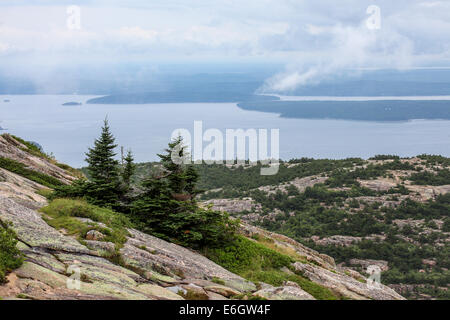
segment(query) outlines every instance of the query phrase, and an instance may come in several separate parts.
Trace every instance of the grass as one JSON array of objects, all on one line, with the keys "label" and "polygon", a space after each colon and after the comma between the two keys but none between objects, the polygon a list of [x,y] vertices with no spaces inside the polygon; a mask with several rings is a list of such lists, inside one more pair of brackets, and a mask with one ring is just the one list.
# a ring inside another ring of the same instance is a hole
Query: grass
[{"label": "grass", "polygon": [[221,248],[209,249],[205,249],[205,255],[231,272],[239,274],[247,273],[253,270],[261,270],[278,269],[289,266],[294,261],[288,256],[281,254],[258,243],[252,241],[242,236],[238,236],[235,241]]},{"label": "grass", "polygon": [[46,189],[42,188],[44,189],[40,189],[36,191],[36,193],[48,199],[51,199],[53,192],[54,191],[50,189]]},{"label": "grass", "polygon": [[16,235],[14,231],[10,228],[10,224],[0,222],[0,284],[5,283],[7,274],[13,270],[20,267],[23,262],[23,256],[16,246],[17,244]]},{"label": "grass", "polygon": [[[111,242],[115,244],[117,250],[123,246],[127,239],[128,233],[126,229],[132,227],[132,224],[127,217],[123,214],[115,212],[109,209],[103,208],[89,204],[85,200],[77,199],[55,199],[47,206],[40,209],[46,215],[45,219],[48,224],[58,230],[64,229],[68,234],[77,236],[80,241],[83,241],[88,231],[93,230],[97,230],[106,236],[101,241]],[[106,224],[107,228],[98,225],[92,226],[75,218],[77,218],[89,218],[95,222]]]},{"label": "grass", "polygon": [[282,247],[277,245],[272,239],[263,237],[259,237],[257,241],[259,243],[265,246],[266,247],[285,255],[289,256],[290,257],[297,262],[306,263],[313,263],[314,265],[314,262],[309,262],[306,258],[306,257],[299,254],[297,252],[295,249],[288,247]]},{"label": "grass", "polygon": [[217,284],[221,285],[225,285],[225,281],[217,277],[213,277],[211,281]]},{"label": "grass", "polygon": [[281,286],[284,281],[291,281],[296,283],[304,290],[309,293],[317,299],[324,300],[333,300],[340,299],[332,291],[313,282],[299,274],[283,272],[283,267],[292,269],[291,264],[296,261],[296,257],[283,253],[279,252],[260,243],[248,239],[240,235],[235,241],[221,248],[208,249],[204,249],[205,256],[228,270],[241,276],[253,282],[263,282],[275,286]]},{"label": "grass", "polygon": [[52,158],[46,154],[36,145],[28,141],[26,141],[16,136],[12,135],[4,134],[3,137],[8,140],[8,136],[11,137],[25,146],[27,147],[25,148],[19,148],[22,150],[36,156],[49,160]]},{"label": "grass", "polygon": [[29,169],[23,164],[14,160],[0,157],[0,167],[40,184],[50,188],[54,188],[58,186],[64,185],[61,181],[51,176],[38,172]]},{"label": "grass", "polygon": [[83,173],[79,170],[72,167],[66,164],[55,162],[54,164],[60,168],[68,172],[78,179],[84,179],[86,178]]}]

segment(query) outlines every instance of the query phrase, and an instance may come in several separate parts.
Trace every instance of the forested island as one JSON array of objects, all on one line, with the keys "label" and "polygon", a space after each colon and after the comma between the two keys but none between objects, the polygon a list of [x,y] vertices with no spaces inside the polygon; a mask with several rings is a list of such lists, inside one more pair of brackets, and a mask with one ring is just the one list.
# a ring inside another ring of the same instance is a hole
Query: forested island
[{"label": "forested island", "polygon": [[122,94],[112,95],[91,99],[86,102],[89,104],[139,104],[162,103],[236,103],[242,101],[267,101],[280,99],[278,97],[270,96],[264,96],[235,91],[230,92],[224,91],[188,91],[178,91],[174,92],[169,92],[138,93],[132,94]]},{"label": "forested island", "polygon": [[450,120],[450,101],[389,101],[384,101],[272,101],[250,102],[242,102],[237,105],[244,110],[275,113],[285,118],[322,119],[355,120],[356,121],[405,121],[417,119],[440,120]]}]

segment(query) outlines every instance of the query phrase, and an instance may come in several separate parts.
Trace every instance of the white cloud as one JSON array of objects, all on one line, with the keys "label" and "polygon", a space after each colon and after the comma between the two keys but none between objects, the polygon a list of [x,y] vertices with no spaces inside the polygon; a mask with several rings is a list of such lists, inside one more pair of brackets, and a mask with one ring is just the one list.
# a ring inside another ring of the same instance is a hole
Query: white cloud
[{"label": "white cloud", "polygon": [[293,60],[287,65],[286,70],[267,80],[261,91],[265,92],[280,92],[293,90],[302,85],[317,83],[334,75],[353,69],[355,70],[362,67],[381,68],[395,68],[402,69],[411,67],[413,63],[412,59],[414,47],[413,42],[392,30],[386,29],[380,32],[367,29],[363,21],[359,26],[354,27],[339,25],[325,27],[310,25],[307,29],[309,33],[315,37],[318,42],[324,40],[323,44],[318,45],[314,57],[300,57],[300,59]]},{"label": "white cloud", "polygon": [[115,0],[80,0],[82,29],[78,31],[71,31],[66,28],[66,6],[74,1],[62,1],[63,5],[54,5],[55,1],[34,1],[16,0],[0,2],[0,56],[5,64],[9,58],[25,55],[40,59],[70,56],[72,60],[94,57],[104,57],[121,59],[133,56],[143,59],[168,58],[179,61],[191,57],[201,60],[205,57],[221,60],[260,57],[270,61],[284,61],[287,66],[285,71],[268,80],[264,90],[293,90],[296,86],[316,82],[347,69],[374,68],[388,67],[395,68],[406,68],[411,66],[448,64],[450,56],[450,1],[397,0],[377,0],[376,4],[381,7],[382,28],[378,31],[368,30],[365,25],[367,7],[375,2],[371,0],[341,0],[337,6],[335,0],[248,0],[189,0],[136,0],[127,2]]}]

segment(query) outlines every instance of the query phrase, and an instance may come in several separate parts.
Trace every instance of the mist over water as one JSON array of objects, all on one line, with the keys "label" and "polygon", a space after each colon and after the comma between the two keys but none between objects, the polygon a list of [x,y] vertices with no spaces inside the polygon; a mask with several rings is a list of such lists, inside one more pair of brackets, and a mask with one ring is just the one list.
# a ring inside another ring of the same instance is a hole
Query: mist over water
[{"label": "mist over water", "polygon": [[[20,95],[16,96],[0,96],[0,125],[10,133],[41,144],[47,152],[52,152],[58,160],[76,167],[84,166],[84,154],[98,136],[103,119],[107,116],[119,146],[132,149],[138,162],[157,160],[156,154],[163,151],[174,129],[185,128],[193,132],[194,120],[203,120],[203,129],[216,128],[225,133],[225,129],[252,128],[280,129],[280,156],[284,159],[304,157],[325,158],[369,157],[378,154],[396,154],[402,156],[413,156],[424,153],[450,156],[450,121],[415,120],[406,122],[375,122],[328,120],[283,119],[276,114],[242,110],[233,103],[187,103],[165,104],[123,105],[98,105],[62,106],[64,102],[73,101],[84,102],[94,96],[34,95]],[[7,98],[11,102],[3,102]]]},{"label": "mist over water", "polygon": [[275,96],[280,98],[280,101],[450,101],[450,96],[446,95],[438,96],[347,96],[349,97],[343,96],[289,96],[283,95],[273,94],[270,96]]}]

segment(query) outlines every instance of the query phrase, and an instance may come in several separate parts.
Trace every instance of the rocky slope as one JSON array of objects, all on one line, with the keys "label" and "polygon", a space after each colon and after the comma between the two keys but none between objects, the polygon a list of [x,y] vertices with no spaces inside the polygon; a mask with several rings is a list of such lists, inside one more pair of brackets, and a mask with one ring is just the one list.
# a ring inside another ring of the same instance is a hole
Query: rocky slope
[{"label": "rocky slope", "polygon": [[[21,267],[9,274],[7,283],[0,286],[0,299],[48,299],[52,300],[73,299],[154,299],[175,300],[190,298],[215,300],[256,297],[271,299],[315,299],[312,295],[301,288],[298,284],[287,281],[281,286],[276,287],[262,283],[255,284],[225,269],[198,253],[130,228],[127,240],[116,256],[105,254],[114,252],[114,244],[102,240],[102,235],[96,231],[88,232],[85,241],[80,241],[66,233],[64,229],[56,230],[46,223],[44,214],[38,210],[48,202],[42,195],[47,188],[20,175],[0,168],[0,222],[11,222],[19,241],[18,246],[25,256],[25,262]],[[280,250],[289,250],[304,258],[301,262],[297,261],[291,266],[312,281],[344,298],[359,299],[403,299],[399,294],[385,286],[376,287],[367,285],[363,276],[356,272],[337,266],[332,258],[312,250],[289,238],[248,225],[243,223],[241,233],[251,239],[262,237],[269,240]],[[66,184],[76,179],[70,173],[46,159],[27,151],[27,147],[10,136],[0,136],[0,158],[7,158],[25,164],[27,168],[56,178]],[[94,226],[97,222],[79,218],[85,224]]]},{"label": "rocky slope", "polygon": [[302,243],[319,251],[328,253],[337,259],[339,266],[362,272],[375,265],[381,270],[384,283],[413,299],[449,299],[450,277],[450,158],[422,155],[417,157],[403,159],[393,156],[378,156],[371,160],[356,159],[328,160],[299,159],[288,163],[282,163],[280,170],[285,177],[271,180],[260,178],[256,168],[222,170],[212,167],[205,167],[203,174],[209,176],[219,173],[223,185],[211,184],[208,191],[204,196],[204,204],[215,209],[232,213],[248,223],[291,236]]}]

